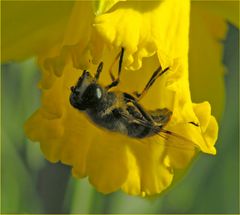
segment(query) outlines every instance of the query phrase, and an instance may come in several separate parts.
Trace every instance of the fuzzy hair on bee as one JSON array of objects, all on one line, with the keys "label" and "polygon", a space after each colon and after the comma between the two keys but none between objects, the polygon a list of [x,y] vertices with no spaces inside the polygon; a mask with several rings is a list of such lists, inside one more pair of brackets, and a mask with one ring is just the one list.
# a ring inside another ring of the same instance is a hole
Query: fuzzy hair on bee
[{"label": "fuzzy hair on bee", "polygon": [[130,137],[141,139],[157,135],[164,136],[165,139],[169,135],[177,137],[179,136],[163,128],[170,120],[172,115],[172,111],[166,108],[153,110],[147,110],[139,103],[140,99],[144,96],[155,81],[158,78],[170,69],[169,67],[164,69],[160,66],[157,68],[141,93],[130,94],[126,92],[110,90],[119,84],[122,64],[124,53],[124,49],[122,48],[121,52],[116,56],[115,61],[119,60],[118,69],[118,76],[115,78],[110,68],[110,75],[112,82],[106,86],[101,86],[98,81],[103,68],[103,62],[100,63],[97,69],[95,76],[92,76],[89,71],[85,70],[77,82],[76,85],[71,87],[70,103],[72,106],[80,111],[85,112],[91,121],[98,126],[113,132],[117,132]]}]

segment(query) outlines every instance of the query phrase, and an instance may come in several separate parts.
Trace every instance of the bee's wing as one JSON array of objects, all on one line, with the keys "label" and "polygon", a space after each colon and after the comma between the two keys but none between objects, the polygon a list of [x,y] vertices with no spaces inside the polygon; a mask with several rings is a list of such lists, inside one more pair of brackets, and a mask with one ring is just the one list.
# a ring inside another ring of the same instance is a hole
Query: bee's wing
[{"label": "bee's wing", "polygon": [[181,150],[187,150],[194,151],[199,149],[199,145],[198,147],[195,143],[188,139],[180,135],[162,128],[161,129],[159,133],[159,128],[155,127],[154,127],[146,120],[134,118],[126,114],[122,113],[119,114],[123,115],[121,116],[129,120],[133,120],[146,127],[151,127],[153,131],[157,135],[164,139],[163,140],[164,147],[171,148],[173,148]]},{"label": "bee's wing", "polygon": [[171,131],[165,130],[166,129],[161,129],[161,131],[157,134],[159,135],[165,139],[165,146],[170,148],[174,148],[178,149],[187,150],[193,151],[200,150],[199,146],[197,145],[192,141],[182,136]]}]

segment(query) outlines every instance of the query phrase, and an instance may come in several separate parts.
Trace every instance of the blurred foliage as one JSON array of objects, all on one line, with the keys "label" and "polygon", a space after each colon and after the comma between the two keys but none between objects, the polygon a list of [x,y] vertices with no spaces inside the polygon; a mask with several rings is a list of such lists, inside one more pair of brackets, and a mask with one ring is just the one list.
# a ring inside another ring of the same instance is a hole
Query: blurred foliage
[{"label": "blurred foliage", "polygon": [[229,24],[229,30],[225,45],[224,63],[229,71],[226,75],[226,105],[224,115],[220,125],[220,133],[217,146],[218,152],[217,156],[200,155],[195,161],[183,179],[177,183],[167,192],[162,196],[150,199],[128,196],[122,192],[118,192],[106,195],[96,192],[86,179],[82,180],[77,180],[71,177],[70,168],[60,164],[51,164],[44,159],[37,143],[33,143],[27,140],[23,132],[23,123],[37,108],[40,104],[40,95],[36,87],[39,79],[39,72],[33,58],[20,64],[10,63],[2,65],[1,70],[1,103],[2,125],[1,129],[2,135],[1,160],[2,186],[2,213],[239,213],[239,150],[238,146],[239,138],[239,92],[239,54],[238,45],[239,31]]}]

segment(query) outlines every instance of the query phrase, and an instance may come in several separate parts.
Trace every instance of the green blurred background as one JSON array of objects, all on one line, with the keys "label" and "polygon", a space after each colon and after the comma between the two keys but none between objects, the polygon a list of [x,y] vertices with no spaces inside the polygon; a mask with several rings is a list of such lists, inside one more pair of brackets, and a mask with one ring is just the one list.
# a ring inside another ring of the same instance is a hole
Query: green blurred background
[{"label": "green blurred background", "polygon": [[219,139],[217,145],[218,152],[216,156],[212,156],[201,154],[194,162],[182,180],[178,182],[167,192],[162,196],[151,199],[145,199],[129,196],[121,192],[105,195],[99,193],[88,183],[87,179],[77,180],[71,177],[70,167],[59,164],[52,164],[45,160],[39,148],[39,144],[30,142],[23,133],[23,125],[26,120],[40,105],[40,93],[36,86],[39,79],[39,71],[33,58],[21,63],[9,63],[1,66],[1,112],[2,116],[1,137],[1,186],[2,190],[1,207],[1,213],[239,213],[239,105],[239,49],[239,32],[236,28],[229,24],[228,34],[224,46],[224,57],[223,61],[229,72],[225,77],[226,91],[226,107],[220,125]]}]

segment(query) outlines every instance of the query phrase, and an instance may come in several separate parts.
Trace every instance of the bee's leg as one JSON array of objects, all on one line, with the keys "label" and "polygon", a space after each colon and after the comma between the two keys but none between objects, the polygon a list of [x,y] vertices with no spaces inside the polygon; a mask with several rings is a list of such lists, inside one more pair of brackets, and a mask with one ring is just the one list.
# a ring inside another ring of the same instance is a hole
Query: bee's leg
[{"label": "bee's leg", "polygon": [[102,72],[103,66],[103,62],[100,62],[99,66],[98,67],[95,75],[95,79],[98,80],[101,72]]},{"label": "bee's leg", "polygon": [[114,81],[115,81],[116,78],[114,76],[112,72],[112,69],[115,64],[119,58],[118,74],[119,77],[119,72],[121,72],[122,63],[124,51],[124,48],[121,49],[121,50],[115,58],[112,64],[111,65],[109,70],[110,76],[113,82]]},{"label": "bee's leg", "polygon": [[153,125],[155,125],[155,122],[150,114],[146,111],[144,109],[136,100],[133,96],[127,93],[123,93],[124,98],[126,102],[126,103],[131,102],[140,112],[147,121]]},{"label": "bee's leg", "polygon": [[[120,52],[116,57],[110,68],[109,72],[112,80],[112,83],[106,86],[107,91],[108,90],[118,85],[120,81],[120,76],[122,68],[122,65],[124,53],[124,48],[122,48]],[[118,75],[117,78],[115,78],[112,72],[112,68],[118,59],[119,59],[118,71]]]},{"label": "bee's leg", "polygon": [[153,74],[150,79],[141,93],[135,92],[134,91],[134,95],[137,97],[137,101],[138,101],[146,94],[149,89],[157,79],[158,78],[162,75],[167,71],[169,70],[169,67],[168,67],[163,70],[162,69],[161,65],[160,67],[158,67],[156,71]]}]

